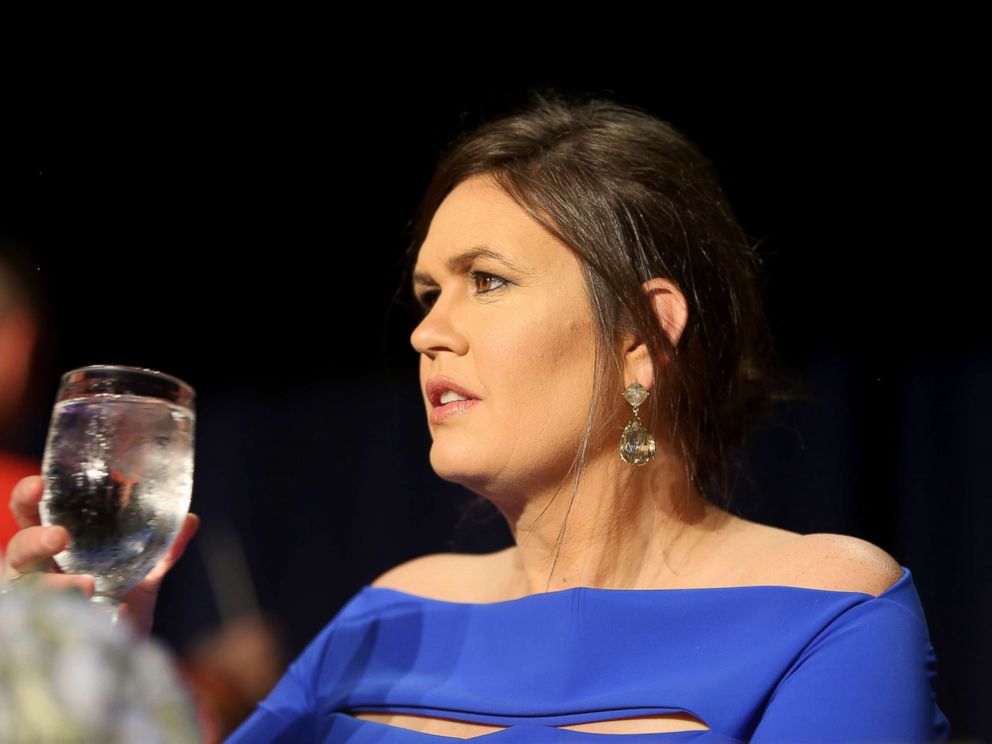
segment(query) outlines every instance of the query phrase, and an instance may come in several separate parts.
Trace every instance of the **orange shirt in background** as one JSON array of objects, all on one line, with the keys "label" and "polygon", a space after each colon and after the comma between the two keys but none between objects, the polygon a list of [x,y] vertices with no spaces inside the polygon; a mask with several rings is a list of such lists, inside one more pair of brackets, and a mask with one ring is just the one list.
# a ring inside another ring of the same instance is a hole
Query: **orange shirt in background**
[{"label": "orange shirt in background", "polygon": [[9,541],[19,528],[10,510],[9,506],[12,490],[19,480],[30,475],[39,475],[41,471],[41,463],[32,459],[0,451],[0,550],[5,551]]}]

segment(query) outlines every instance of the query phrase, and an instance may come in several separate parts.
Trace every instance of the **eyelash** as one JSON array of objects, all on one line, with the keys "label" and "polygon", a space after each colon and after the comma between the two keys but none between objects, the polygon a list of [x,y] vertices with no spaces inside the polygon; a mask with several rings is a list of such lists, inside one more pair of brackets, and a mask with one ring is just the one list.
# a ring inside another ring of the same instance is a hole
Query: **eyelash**
[{"label": "eyelash", "polygon": [[[477,292],[478,295],[488,294],[506,287],[510,282],[497,275],[491,273],[474,270],[467,272],[473,281],[483,278],[500,282],[500,285],[491,289]],[[416,298],[420,309],[425,313],[429,311],[433,305],[438,291],[436,290],[430,290],[423,293]]]}]

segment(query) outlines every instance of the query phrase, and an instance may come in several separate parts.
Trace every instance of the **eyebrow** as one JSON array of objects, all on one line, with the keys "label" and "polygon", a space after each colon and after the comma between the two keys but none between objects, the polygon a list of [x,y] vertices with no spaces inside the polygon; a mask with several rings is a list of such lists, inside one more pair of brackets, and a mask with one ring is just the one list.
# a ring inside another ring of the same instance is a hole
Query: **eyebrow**
[{"label": "eyebrow", "polygon": [[[478,245],[447,259],[446,267],[449,272],[455,272],[458,268],[470,263],[478,258],[487,258],[499,262],[512,271],[527,277],[531,273],[517,266],[502,254],[485,245]],[[413,275],[413,285],[437,286],[436,280],[428,273],[415,271]]]}]

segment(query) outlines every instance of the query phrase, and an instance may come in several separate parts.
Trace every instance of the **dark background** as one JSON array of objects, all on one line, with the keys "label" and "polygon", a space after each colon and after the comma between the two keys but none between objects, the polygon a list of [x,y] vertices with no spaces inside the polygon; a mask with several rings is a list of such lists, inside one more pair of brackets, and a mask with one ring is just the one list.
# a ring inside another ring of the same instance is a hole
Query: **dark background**
[{"label": "dark background", "polygon": [[754,437],[736,502],[740,514],[796,531],[854,534],[882,546],[914,573],[938,659],[937,694],[955,737],[992,736],[992,717],[977,701],[992,699],[992,566],[986,537],[992,515],[990,453],[992,346],[983,262],[989,242],[970,225],[972,214],[987,214],[976,187],[983,182],[968,60],[921,46],[866,58],[778,59],[757,71],[728,62],[715,74],[630,67],[599,74],[476,74],[464,82],[441,76],[375,82],[247,64],[173,78],[169,69],[89,80],[67,68],[48,88],[5,90],[8,118],[2,147],[0,233],[32,249],[54,308],[56,359],[38,415],[15,447],[39,458],[59,372],[84,364],[119,363],[161,369],[187,380],[198,390],[197,468],[192,510],[203,516],[203,529],[163,586],[155,630],[179,651],[222,616],[205,563],[211,545],[241,546],[254,582],[226,610],[259,606],[283,619],[293,657],[355,591],[387,568],[417,555],[445,550],[486,551],[509,544],[502,522],[453,534],[458,508],[471,494],[434,476],[407,315],[392,303],[409,220],[443,146],[459,132],[521,101],[528,86],[548,84],[607,96],[645,108],[687,134],[715,164],[743,228],[761,247],[770,277],[766,305],[783,355],[810,390],[810,398],[787,407]]}]

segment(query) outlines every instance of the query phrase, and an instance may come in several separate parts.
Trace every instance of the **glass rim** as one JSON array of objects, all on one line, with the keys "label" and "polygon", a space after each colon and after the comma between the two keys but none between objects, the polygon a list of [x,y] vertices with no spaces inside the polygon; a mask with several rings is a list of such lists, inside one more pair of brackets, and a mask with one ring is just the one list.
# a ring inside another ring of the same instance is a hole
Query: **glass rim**
[{"label": "glass rim", "polygon": [[112,364],[94,364],[75,368],[67,371],[60,377],[60,383],[64,383],[70,375],[89,370],[121,370],[131,372],[138,372],[169,380],[188,392],[191,396],[196,397],[195,389],[188,383],[173,375],[153,369],[128,365]]}]

